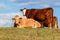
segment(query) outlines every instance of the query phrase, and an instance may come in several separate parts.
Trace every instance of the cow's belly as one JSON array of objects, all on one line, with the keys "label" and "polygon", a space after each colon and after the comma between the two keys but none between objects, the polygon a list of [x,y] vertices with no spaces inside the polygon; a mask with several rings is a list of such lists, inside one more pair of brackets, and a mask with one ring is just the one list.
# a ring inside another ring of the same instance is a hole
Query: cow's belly
[{"label": "cow's belly", "polygon": [[45,19],[45,15],[41,14],[43,15],[37,15],[35,18],[41,21],[44,21]]}]

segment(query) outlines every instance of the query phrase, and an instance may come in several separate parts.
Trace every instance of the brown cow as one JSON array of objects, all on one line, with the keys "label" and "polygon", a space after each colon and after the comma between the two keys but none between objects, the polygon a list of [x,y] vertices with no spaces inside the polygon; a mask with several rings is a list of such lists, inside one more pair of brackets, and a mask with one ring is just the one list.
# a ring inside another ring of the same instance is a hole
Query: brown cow
[{"label": "brown cow", "polygon": [[53,28],[56,28],[54,29],[58,28],[58,20],[56,16],[54,16],[53,19]]},{"label": "brown cow", "polygon": [[34,28],[41,27],[40,23],[36,21],[33,19],[23,19],[17,15],[13,18],[11,19],[15,20],[15,24],[16,23],[18,28],[27,28],[31,27]]},{"label": "brown cow", "polygon": [[51,28],[53,26],[52,23],[53,13],[53,9],[51,8],[37,9],[27,9],[25,8],[20,10],[24,13],[22,14],[28,18],[32,18],[37,21],[41,23],[42,27],[44,26],[48,26],[46,27]]}]

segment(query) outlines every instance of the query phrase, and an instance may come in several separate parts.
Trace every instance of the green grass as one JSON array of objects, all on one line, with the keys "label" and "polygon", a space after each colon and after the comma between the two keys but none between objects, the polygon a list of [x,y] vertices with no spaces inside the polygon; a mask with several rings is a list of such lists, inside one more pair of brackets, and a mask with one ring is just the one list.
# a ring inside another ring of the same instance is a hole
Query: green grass
[{"label": "green grass", "polygon": [[35,28],[37,29],[29,28],[22,28],[24,29],[16,28],[0,28],[0,40],[60,40],[60,29],[52,29],[44,28],[46,29],[42,28]]}]

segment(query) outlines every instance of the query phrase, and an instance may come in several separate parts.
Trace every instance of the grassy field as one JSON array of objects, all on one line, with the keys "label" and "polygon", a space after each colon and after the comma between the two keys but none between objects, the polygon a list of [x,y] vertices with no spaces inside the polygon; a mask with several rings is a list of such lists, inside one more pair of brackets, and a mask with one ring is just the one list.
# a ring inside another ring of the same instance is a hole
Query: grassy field
[{"label": "grassy field", "polygon": [[60,40],[60,29],[50,29],[44,28],[46,29],[42,28],[35,28],[37,29],[29,28],[22,28],[24,29],[16,28],[0,28],[0,40]]}]

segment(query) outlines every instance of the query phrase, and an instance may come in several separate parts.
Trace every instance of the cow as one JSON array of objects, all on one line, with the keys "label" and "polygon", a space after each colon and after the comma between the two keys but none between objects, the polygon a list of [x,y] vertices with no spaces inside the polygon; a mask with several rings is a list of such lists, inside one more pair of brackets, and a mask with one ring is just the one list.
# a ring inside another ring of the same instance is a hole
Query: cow
[{"label": "cow", "polygon": [[44,26],[50,28],[54,25],[52,25],[53,17],[53,8],[49,8],[39,9],[33,9],[35,8],[31,9],[27,9],[26,8],[19,10],[22,11],[24,16],[28,17],[26,18],[31,18],[41,23],[41,26],[44,27]]},{"label": "cow", "polygon": [[23,19],[17,15],[13,18],[11,19],[16,21],[14,22],[17,24],[17,28],[36,28],[39,27],[37,28],[41,27],[41,24],[37,21],[36,21],[33,19]]},{"label": "cow", "polygon": [[53,28],[57,29],[58,27],[58,20],[56,16],[53,16]]}]

